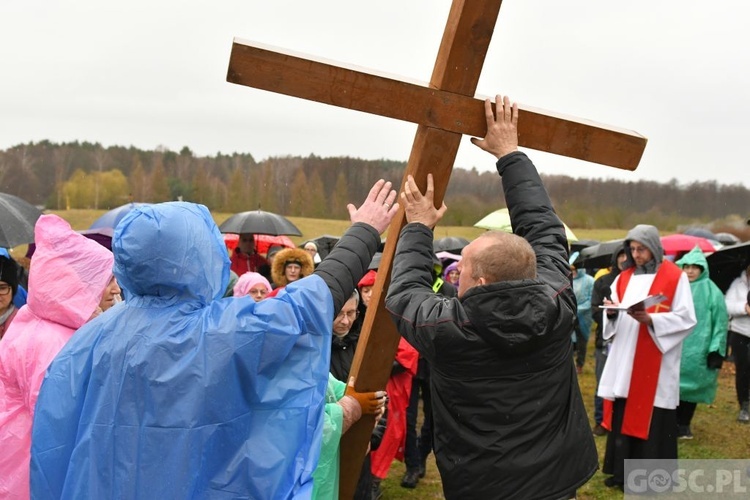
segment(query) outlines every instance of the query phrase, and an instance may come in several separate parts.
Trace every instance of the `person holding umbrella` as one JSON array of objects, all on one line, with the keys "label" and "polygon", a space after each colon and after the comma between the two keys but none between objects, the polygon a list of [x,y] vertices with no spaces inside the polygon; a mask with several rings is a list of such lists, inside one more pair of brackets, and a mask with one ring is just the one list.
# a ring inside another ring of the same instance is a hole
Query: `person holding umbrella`
[{"label": "person holding umbrella", "polygon": [[231,256],[231,270],[240,276],[248,272],[257,272],[268,278],[270,270],[267,260],[256,251],[255,240],[254,234],[250,233],[240,233],[238,244]]},{"label": "person holding umbrella", "polygon": [[750,297],[750,264],[732,283],[727,291],[725,298],[726,307],[729,314],[729,335],[731,348],[736,367],[735,376],[736,393],[740,409],[738,416],[738,421],[745,424],[750,423],[750,305],[748,301]]}]

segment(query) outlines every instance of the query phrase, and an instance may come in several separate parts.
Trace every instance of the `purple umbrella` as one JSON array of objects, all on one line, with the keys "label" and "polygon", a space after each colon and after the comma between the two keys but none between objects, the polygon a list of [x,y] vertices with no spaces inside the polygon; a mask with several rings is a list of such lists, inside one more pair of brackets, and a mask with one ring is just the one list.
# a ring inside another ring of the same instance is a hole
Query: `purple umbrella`
[{"label": "purple umbrella", "polygon": [[149,203],[138,203],[132,202],[112,209],[105,213],[93,222],[89,229],[109,228],[114,229],[123,217],[133,209],[138,207],[152,205]]}]

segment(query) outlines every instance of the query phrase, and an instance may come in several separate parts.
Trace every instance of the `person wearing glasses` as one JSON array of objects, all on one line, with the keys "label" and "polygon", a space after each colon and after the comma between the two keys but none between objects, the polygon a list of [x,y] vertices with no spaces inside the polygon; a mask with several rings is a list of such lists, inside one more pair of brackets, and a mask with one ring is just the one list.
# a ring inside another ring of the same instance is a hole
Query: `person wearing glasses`
[{"label": "person wearing glasses", "polygon": [[622,310],[606,309],[603,318],[603,340],[613,339],[598,388],[598,395],[605,400],[603,426],[609,430],[603,467],[603,472],[611,476],[605,479],[606,486],[624,489],[624,460],[629,459],[677,459],[677,409],[680,393],[680,364],[683,340],[692,332],[697,322],[689,280],[679,267],[665,258],[658,230],[652,225],[638,225],[629,231],[624,242],[626,261],[622,270],[611,285],[612,300],[604,300],[604,306],[630,306],[650,296],[663,294],[666,300],[648,308]]},{"label": "person wearing glasses", "polygon": [[18,285],[18,265],[11,259],[0,255],[0,340],[14,318],[18,310],[14,304],[14,299]]},{"label": "person wearing glasses", "polygon": [[359,338],[359,330],[353,327],[358,317],[359,313],[360,296],[356,288],[333,321],[332,332],[330,370],[331,374],[338,380],[347,382]]},{"label": "person wearing glasses", "polygon": [[248,295],[252,297],[255,302],[259,302],[267,297],[267,295],[273,290],[267,279],[258,273],[252,272],[248,272],[239,277],[233,288],[233,297],[240,297]]},{"label": "person wearing glasses", "polygon": [[[41,215],[35,226],[36,251],[31,263],[27,304],[21,308],[0,343],[0,451],[0,498],[19,499],[29,498],[30,453],[32,433],[32,422],[37,410],[37,398],[48,366],[73,335],[77,329],[100,314],[102,304],[109,305],[110,299],[120,291],[113,279],[113,254],[103,246],[74,231],[66,221],[55,215]],[[3,295],[0,288],[0,300],[12,294]]]}]

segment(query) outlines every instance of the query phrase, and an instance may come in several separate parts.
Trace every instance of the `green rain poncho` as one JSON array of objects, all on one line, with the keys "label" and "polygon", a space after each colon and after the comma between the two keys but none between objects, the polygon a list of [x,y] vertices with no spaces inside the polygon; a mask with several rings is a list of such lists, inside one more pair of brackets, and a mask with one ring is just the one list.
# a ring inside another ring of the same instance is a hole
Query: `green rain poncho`
[{"label": "green rain poncho", "polygon": [[337,402],[345,396],[346,385],[329,374],[325,400],[325,410],[323,432],[320,456],[317,467],[313,473],[313,488],[312,499],[321,500],[332,500],[338,498],[339,484],[339,450],[343,427],[343,409]]},{"label": "green rain poncho", "polygon": [[708,263],[702,251],[697,247],[676,262],[681,267],[688,265],[702,266],[703,270],[699,277],[690,283],[697,321],[694,331],[683,341],[680,374],[680,400],[689,402],[710,404],[714,400],[717,388],[718,370],[707,367],[708,354],[714,351],[725,357],[728,322],[728,317],[723,294],[720,290],[709,278]]}]

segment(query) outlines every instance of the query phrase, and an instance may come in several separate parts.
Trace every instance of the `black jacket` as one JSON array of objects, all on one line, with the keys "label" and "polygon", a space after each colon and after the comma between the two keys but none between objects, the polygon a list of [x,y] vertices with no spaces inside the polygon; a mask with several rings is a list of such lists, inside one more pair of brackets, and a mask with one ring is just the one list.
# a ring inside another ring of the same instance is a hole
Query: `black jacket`
[{"label": "black jacket", "polygon": [[380,243],[380,236],[373,227],[363,223],[356,223],[349,228],[339,241],[336,246],[318,266],[314,272],[324,280],[331,291],[334,305],[334,319],[351,296],[358,282],[368,270],[368,266]]},{"label": "black jacket", "polygon": [[332,337],[332,343],[330,367],[330,371],[333,376],[340,381],[347,382],[359,338],[359,331],[352,328],[348,334],[342,338],[337,337],[334,333]]},{"label": "black jacket", "polygon": [[470,289],[460,298],[449,299],[432,293],[430,270],[433,233],[423,224],[406,224],[399,239],[386,305],[402,335],[429,361],[432,372],[432,402],[435,431],[435,452],[446,498],[554,499],[568,495],[592,477],[598,466],[596,449],[577,382],[570,339],[577,308],[570,281],[565,232],[534,167],[525,154],[516,151],[497,162],[515,233],[528,239],[537,256],[538,279],[495,283]]},{"label": "black jacket", "polygon": [[598,307],[604,304],[604,299],[611,299],[611,286],[615,279],[619,275],[620,270],[617,264],[617,256],[624,251],[622,248],[616,250],[613,254],[610,272],[597,278],[593,285],[591,301],[592,311],[592,317],[596,325],[595,338],[595,348],[603,348],[602,328],[603,330],[603,317],[602,310]]}]

